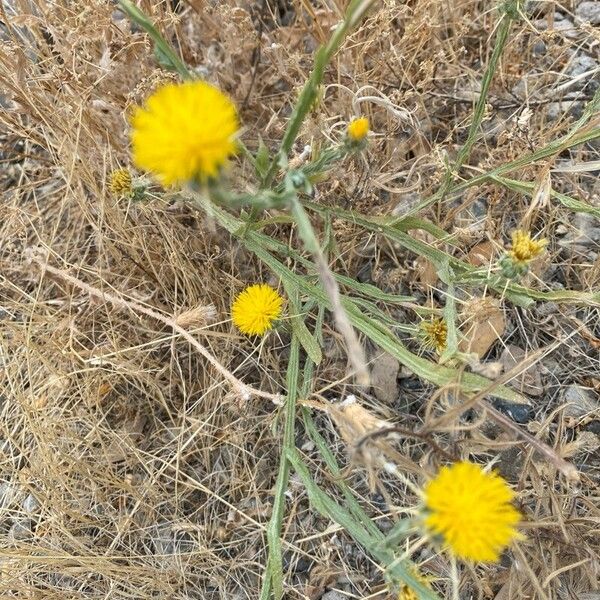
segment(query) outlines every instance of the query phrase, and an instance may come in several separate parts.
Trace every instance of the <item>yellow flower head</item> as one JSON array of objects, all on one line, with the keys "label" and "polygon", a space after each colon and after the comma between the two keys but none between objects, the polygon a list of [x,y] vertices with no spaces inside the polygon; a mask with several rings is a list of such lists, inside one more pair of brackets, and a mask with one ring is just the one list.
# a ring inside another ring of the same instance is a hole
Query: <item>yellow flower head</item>
[{"label": "yellow flower head", "polygon": [[109,187],[110,191],[116,196],[122,196],[131,195],[133,191],[132,184],[132,176],[128,169],[124,168],[120,168],[110,172]]},{"label": "yellow flower head", "polygon": [[422,321],[419,326],[420,332],[421,342],[425,348],[429,348],[435,350],[439,355],[446,349],[447,343],[447,324],[442,318],[433,318],[429,321]]},{"label": "yellow flower head", "polygon": [[408,585],[404,584],[401,588],[398,596],[398,600],[419,600],[419,597],[415,591]]},{"label": "yellow flower head", "polygon": [[230,155],[236,152],[235,137],[239,127],[236,109],[231,100],[215,87],[199,80],[180,84],[167,84],[160,88],[148,98],[145,107],[137,107],[131,119],[132,131],[133,159],[137,166],[155,174],[165,186],[195,180],[203,181],[216,176]]},{"label": "yellow flower head", "polygon": [[495,562],[504,548],[513,540],[521,537],[515,527],[520,519],[520,514],[510,503],[514,497],[514,493],[503,478],[495,473],[486,473],[479,465],[467,462],[459,462],[449,466],[442,467],[437,476],[424,487],[425,509],[424,520],[427,530],[433,535],[440,538],[447,549],[457,557],[466,560]]},{"label": "yellow flower head", "polygon": [[529,233],[522,230],[517,230],[512,233],[512,248],[508,253],[515,263],[527,263],[542,254],[548,242],[546,239],[534,240],[531,237]]},{"label": "yellow flower head", "polygon": [[283,298],[273,288],[265,284],[256,284],[246,288],[236,298],[233,303],[231,312],[234,325],[243,333],[249,335],[263,335],[272,328],[274,322],[282,315]]},{"label": "yellow flower head", "polygon": [[361,117],[353,120],[349,123],[347,130],[347,134],[349,139],[353,142],[359,142],[363,141],[366,137],[369,131],[369,120],[365,117]]}]

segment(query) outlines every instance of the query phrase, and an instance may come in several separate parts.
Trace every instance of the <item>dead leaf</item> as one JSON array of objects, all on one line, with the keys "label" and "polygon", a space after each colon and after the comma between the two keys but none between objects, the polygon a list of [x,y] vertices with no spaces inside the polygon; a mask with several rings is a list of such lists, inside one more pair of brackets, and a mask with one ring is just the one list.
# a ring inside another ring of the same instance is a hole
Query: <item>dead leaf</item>
[{"label": "dead leaf", "polygon": [[484,241],[471,248],[466,257],[469,263],[475,266],[479,266],[488,265],[493,259],[495,252],[494,245],[489,241]]},{"label": "dead leaf", "polygon": [[423,257],[418,257],[415,262],[415,269],[417,272],[419,280],[425,287],[434,287],[438,281],[438,274],[432,262]]},{"label": "dead leaf", "polygon": [[475,353],[481,360],[496,340],[501,338],[505,329],[506,321],[500,301],[490,298],[476,298],[466,303],[463,313],[467,318],[462,328],[463,336],[459,344],[459,351],[467,353]]},{"label": "dead leaf", "polygon": [[390,423],[377,417],[370,412],[358,403],[354,395],[350,395],[342,402],[329,406],[329,411],[331,416],[338,428],[341,436],[348,446],[352,447],[366,435],[375,431],[388,428]]}]

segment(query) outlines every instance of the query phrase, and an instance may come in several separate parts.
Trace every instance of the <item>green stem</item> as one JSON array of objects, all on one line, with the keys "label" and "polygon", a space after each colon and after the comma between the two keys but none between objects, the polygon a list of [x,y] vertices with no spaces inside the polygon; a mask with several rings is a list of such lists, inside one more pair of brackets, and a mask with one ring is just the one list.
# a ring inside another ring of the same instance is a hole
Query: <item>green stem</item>
[{"label": "green stem", "polygon": [[285,421],[283,439],[283,447],[275,490],[275,496],[272,513],[267,529],[267,538],[269,550],[268,562],[260,598],[265,600],[269,597],[271,589],[276,600],[283,598],[283,569],[281,535],[283,517],[285,510],[285,493],[288,484],[290,472],[290,464],[287,458],[287,452],[295,448],[295,417],[298,392],[300,345],[296,336],[293,336],[286,378],[288,392],[284,409],[285,413]]},{"label": "green stem", "polygon": [[158,31],[148,17],[136,6],[129,0],[119,0],[119,4],[121,8],[129,17],[133,21],[142,27],[150,37],[154,43],[156,48],[161,52],[163,57],[168,60],[171,66],[180,74],[183,79],[192,79],[192,75],[185,64]]},{"label": "green stem", "polygon": [[262,187],[269,187],[279,167],[285,163],[295,141],[302,124],[314,101],[317,96],[318,89],[323,79],[324,71],[333,56],[339,48],[350,29],[354,27],[374,0],[352,0],[348,7],[343,21],[335,30],[327,44],[319,48],[315,56],[314,67],[300,94],[289,121],[278,152],[272,161],[263,182]]},{"label": "green stem", "polygon": [[514,9],[518,8],[519,0],[513,0],[509,6],[504,7],[504,12],[499,24],[496,40],[489,64],[482,79],[479,97],[475,107],[473,117],[466,141],[458,153],[454,166],[454,172],[458,172],[462,166],[469,157],[474,144],[478,135],[481,124],[485,114],[486,107],[490,86],[494,76],[500,59],[505,48],[512,22],[516,12]]}]

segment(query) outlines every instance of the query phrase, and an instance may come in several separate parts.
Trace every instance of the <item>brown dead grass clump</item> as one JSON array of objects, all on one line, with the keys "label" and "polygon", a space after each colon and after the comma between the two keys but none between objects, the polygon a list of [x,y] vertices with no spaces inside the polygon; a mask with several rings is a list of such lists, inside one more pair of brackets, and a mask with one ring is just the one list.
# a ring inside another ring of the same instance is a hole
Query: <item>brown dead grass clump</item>
[{"label": "brown dead grass clump", "polygon": [[[243,248],[169,192],[146,202],[119,201],[107,189],[110,170],[129,165],[127,113],[156,86],[175,77],[157,63],[147,38],[106,0],[17,0],[0,9],[1,152],[0,257],[0,593],[14,598],[138,598],[257,599],[266,561],[265,535],[279,459],[276,403],[239,396],[176,330],[127,306],[137,303],[177,322],[240,380],[269,394],[284,394],[288,336],[284,331],[259,344],[243,339],[230,327],[228,311],[233,296],[249,281],[278,282]],[[402,213],[436,190],[444,175],[445,153],[453,155],[464,139],[491,45],[496,15],[485,2],[416,0],[405,3],[381,1],[329,68],[320,102],[304,125],[300,140],[315,147],[338,135],[350,116],[367,113],[375,133],[366,159],[356,159],[320,186],[317,200],[371,214]],[[509,305],[489,359],[499,362],[509,343],[532,352],[563,342],[536,364],[545,381],[545,392],[533,402],[528,430],[578,466],[582,475],[578,488],[561,483],[550,465],[485,419],[426,432],[453,455],[496,457],[527,511],[527,541],[519,545],[512,563],[464,570],[465,598],[576,598],[598,586],[599,459],[592,435],[598,422],[598,307],[544,304],[526,311]],[[270,147],[278,143],[317,46],[341,17],[344,2],[219,1],[140,2],[157,26],[199,74],[229,92],[241,108],[247,146],[255,150],[260,136]],[[575,37],[550,28],[556,7],[571,19],[577,1],[541,4],[529,21],[516,24],[492,87],[482,138],[469,162],[473,173],[510,161],[563,135],[598,81],[577,78],[569,68],[575,51],[598,48],[597,31],[581,25]],[[529,273],[528,285],[541,289],[598,290],[598,226],[587,215],[574,213],[544,196],[533,208],[525,196],[491,184],[431,209],[427,216],[457,236],[461,259],[479,244],[487,244],[479,264],[506,247],[510,232],[524,219],[551,241],[548,263]],[[384,597],[383,577],[359,546],[311,509],[302,486],[292,478],[283,530],[287,597],[319,599],[327,588],[342,588],[349,598]],[[424,307],[439,304],[439,281],[422,279],[416,256],[356,227],[341,222],[334,224],[339,258],[332,268],[397,294],[412,293]],[[544,169],[552,169],[552,187],[598,207],[598,185],[587,172],[564,168],[571,157],[582,163],[598,160],[597,140],[519,173],[524,181],[543,181]],[[376,522],[389,527],[396,507],[413,503],[404,487],[381,474],[385,495],[372,493],[362,471],[354,469],[348,481]],[[385,406],[370,396],[370,410],[411,429],[420,427],[430,390],[401,372],[398,404]],[[343,382],[346,360],[333,327],[326,325],[325,360],[316,378],[327,399],[336,400],[352,390]],[[401,437],[395,448],[409,472],[442,460],[426,437]],[[588,388],[588,411],[563,408],[564,388],[571,383]],[[445,585],[449,565],[424,551],[416,558]],[[346,449],[327,420],[319,416],[318,425],[341,461]],[[44,261],[84,283],[81,287],[43,268]],[[122,306],[87,293],[85,285],[123,300]],[[324,487],[331,485],[317,456],[311,466]],[[296,235],[283,225],[271,232],[285,241]],[[312,445],[301,437],[298,444],[311,460]],[[415,319],[402,311],[389,314],[394,320]],[[233,166],[242,187],[246,174]]]}]

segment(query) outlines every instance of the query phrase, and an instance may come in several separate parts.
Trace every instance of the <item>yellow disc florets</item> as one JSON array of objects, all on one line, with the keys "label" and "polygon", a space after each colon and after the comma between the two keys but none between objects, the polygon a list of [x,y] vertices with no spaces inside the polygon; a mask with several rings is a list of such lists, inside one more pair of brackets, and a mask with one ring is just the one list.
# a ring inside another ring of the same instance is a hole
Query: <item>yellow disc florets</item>
[{"label": "yellow disc florets", "polygon": [[132,131],[133,159],[137,166],[155,174],[164,185],[183,183],[193,180],[204,181],[217,176],[221,168],[236,149],[235,137],[239,127],[236,109],[231,100],[218,89],[204,82],[196,81],[179,84],[166,84],[149,97],[144,107],[137,107],[131,119]]},{"label": "yellow disc florets", "polygon": [[517,230],[512,233],[512,243],[511,247],[500,260],[500,265],[505,276],[511,278],[526,274],[529,269],[530,262],[539,256],[543,253],[548,242],[546,239],[532,240],[530,233],[522,230]]},{"label": "yellow disc florets", "polygon": [[504,479],[496,473],[487,473],[479,465],[467,462],[460,462],[449,466],[442,467],[437,476],[425,486],[424,524],[428,532],[435,538],[439,539],[445,548],[458,558],[476,561],[497,561],[501,552],[515,539],[521,537],[515,527],[520,519],[520,513],[510,504],[515,495]]},{"label": "yellow disc florets", "polygon": [[283,299],[273,288],[265,284],[256,284],[246,288],[238,295],[233,303],[231,312],[234,325],[243,333],[249,335],[263,335],[272,328],[275,321],[282,315]]},{"label": "yellow disc florets", "polygon": [[439,354],[443,353],[447,345],[447,324],[442,318],[433,318],[428,321],[425,320],[420,323],[419,330],[421,342],[424,347],[434,350]]},{"label": "yellow disc florets", "polygon": [[125,168],[120,168],[111,172],[109,178],[109,190],[116,196],[130,196],[133,192],[131,172]]},{"label": "yellow disc florets", "polygon": [[348,139],[352,142],[362,142],[366,137],[369,131],[369,120],[365,117],[361,117],[355,119],[350,122],[347,129],[347,133]]},{"label": "yellow disc florets", "polygon": [[533,240],[529,233],[522,230],[517,230],[512,233],[512,246],[508,253],[512,257],[514,261],[521,263],[526,263],[536,258],[542,254],[547,244],[547,239]]}]

